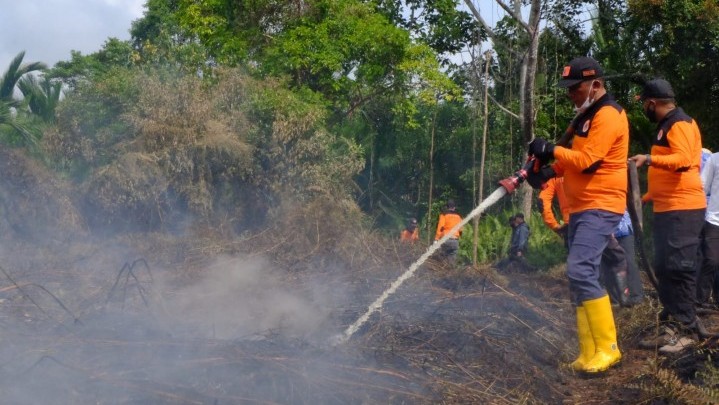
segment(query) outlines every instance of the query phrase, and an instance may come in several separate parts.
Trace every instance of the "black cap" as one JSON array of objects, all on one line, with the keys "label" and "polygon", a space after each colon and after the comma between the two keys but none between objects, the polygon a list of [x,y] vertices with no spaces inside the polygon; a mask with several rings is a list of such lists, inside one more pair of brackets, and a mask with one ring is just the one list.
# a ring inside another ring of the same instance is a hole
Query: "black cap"
[{"label": "black cap", "polygon": [[639,101],[643,101],[648,98],[665,99],[671,99],[675,98],[675,94],[669,82],[663,79],[654,79],[649,81],[645,84],[639,97]]},{"label": "black cap", "polygon": [[456,208],[455,200],[449,199],[446,205],[448,209],[452,209]]},{"label": "black cap", "polygon": [[515,218],[519,218],[524,219],[524,214],[522,213],[517,213],[515,216]]},{"label": "black cap", "polygon": [[570,61],[568,65],[564,66],[558,86],[563,87],[570,87],[584,81],[603,77],[604,72],[597,61],[590,57],[578,57]]}]

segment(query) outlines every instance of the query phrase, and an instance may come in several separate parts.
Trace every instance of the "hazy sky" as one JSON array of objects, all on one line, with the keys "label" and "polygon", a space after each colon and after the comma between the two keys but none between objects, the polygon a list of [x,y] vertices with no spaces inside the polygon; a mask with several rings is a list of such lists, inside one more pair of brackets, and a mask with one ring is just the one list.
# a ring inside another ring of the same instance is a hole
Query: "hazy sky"
[{"label": "hazy sky", "polygon": [[43,62],[50,66],[61,60],[70,60],[70,50],[76,50],[86,54],[98,51],[110,36],[125,40],[130,38],[129,31],[132,21],[143,16],[145,0],[0,0],[0,74],[6,70],[11,60],[21,51],[26,50],[24,62]]}]

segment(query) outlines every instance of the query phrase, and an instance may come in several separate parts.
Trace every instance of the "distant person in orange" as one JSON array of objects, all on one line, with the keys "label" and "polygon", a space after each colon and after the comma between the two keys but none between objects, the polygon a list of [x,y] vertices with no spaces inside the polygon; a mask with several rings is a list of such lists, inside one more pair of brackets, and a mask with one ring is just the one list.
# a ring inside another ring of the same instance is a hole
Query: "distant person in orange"
[{"label": "distant person in orange", "polygon": [[[456,204],[451,198],[447,203],[444,211],[440,214],[434,241],[436,243],[447,234],[458,224],[462,221],[462,217],[456,212]],[[441,256],[446,259],[449,263],[454,264],[456,261],[457,253],[459,249],[459,240],[462,232],[460,228],[452,234],[449,240],[444,243],[441,248]]]},{"label": "distant person in orange", "polygon": [[408,222],[406,228],[401,231],[400,237],[400,241],[407,243],[414,244],[419,238],[418,222],[416,218],[411,218]]}]

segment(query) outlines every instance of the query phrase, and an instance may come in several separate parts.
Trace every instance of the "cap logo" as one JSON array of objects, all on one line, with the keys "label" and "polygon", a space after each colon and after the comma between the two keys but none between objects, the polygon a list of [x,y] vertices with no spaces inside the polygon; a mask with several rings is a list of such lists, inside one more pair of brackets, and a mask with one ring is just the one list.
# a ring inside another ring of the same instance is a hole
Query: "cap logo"
[{"label": "cap logo", "polygon": [[563,69],[562,77],[568,77],[570,74],[571,67],[569,66],[565,66]]},{"label": "cap logo", "polygon": [[582,72],[582,75],[585,77],[590,76],[594,76],[596,72],[592,69],[588,70],[586,70]]},{"label": "cap logo", "polygon": [[590,121],[588,119],[584,124],[581,131],[586,133],[588,130],[590,125]]},{"label": "cap logo", "polygon": [[657,135],[657,140],[661,140],[663,136],[663,129],[660,129]]}]

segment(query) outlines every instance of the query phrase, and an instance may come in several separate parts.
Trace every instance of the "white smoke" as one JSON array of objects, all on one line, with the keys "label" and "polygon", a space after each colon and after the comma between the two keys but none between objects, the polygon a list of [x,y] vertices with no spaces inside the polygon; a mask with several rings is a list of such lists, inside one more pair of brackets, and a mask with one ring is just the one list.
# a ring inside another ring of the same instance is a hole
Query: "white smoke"
[{"label": "white smoke", "polygon": [[271,333],[277,333],[291,337],[305,337],[315,332],[327,315],[327,309],[312,301],[318,297],[312,297],[308,290],[289,289],[288,284],[281,277],[291,277],[287,273],[281,274],[273,269],[266,260],[231,257],[220,257],[202,272],[201,279],[194,281],[188,286],[164,293],[162,306],[169,317],[168,321],[173,325],[182,325],[184,329],[193,330],[206,338],[229,339],[239,339]]}]

